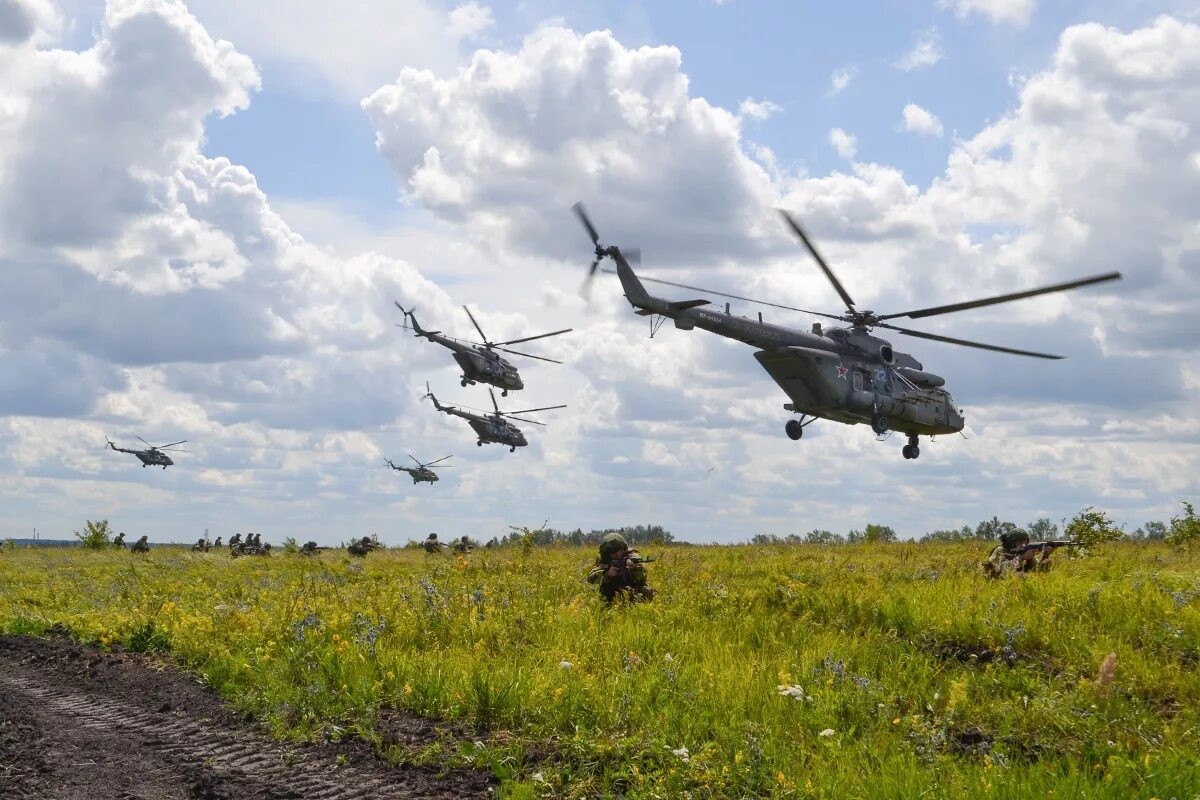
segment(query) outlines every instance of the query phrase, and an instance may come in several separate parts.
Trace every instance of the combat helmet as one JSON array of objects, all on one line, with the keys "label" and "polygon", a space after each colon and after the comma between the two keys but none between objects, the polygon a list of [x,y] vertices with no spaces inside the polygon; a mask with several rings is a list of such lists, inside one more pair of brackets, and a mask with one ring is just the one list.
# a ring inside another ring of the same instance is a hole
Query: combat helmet
[{"label": "combat helmet", "polygon": [[1006,550],[1010,550],[1029,541],[1029,536],[1027,532],[1018,528],[1001,534],[1000,539],[1002,547]]},{"label": "combat helmet", "polygon": [[609,533],[603,537],[599,545],[599,550],[601,558],[609,558],[614,554],[620,551],[630,549],[624,536],[619,533]]}]

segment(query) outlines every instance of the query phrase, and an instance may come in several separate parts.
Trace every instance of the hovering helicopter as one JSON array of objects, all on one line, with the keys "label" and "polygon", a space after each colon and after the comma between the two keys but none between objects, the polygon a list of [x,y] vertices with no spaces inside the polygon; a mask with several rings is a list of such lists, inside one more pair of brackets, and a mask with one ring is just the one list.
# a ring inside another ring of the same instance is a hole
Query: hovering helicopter
[{"label": "hovering helicopter", "polygon": [[509,390],[523,390],[523,384],[516,367],[494,351],[499,350],[503,352],[558,364],[563,362],[552,359],[507,349],[505,346],[563,334],[574,329],[565,329],[538,335],[500,342],[489,341],[468,308],[463,307],[482,339],[482,343],[466,343],[441,335],[440,331],[428,331],[421,328],[414,315],[415,309],[405,309],[398,303],[394,303],[411,323],[416,336],[425,338],[454,351],[454,358],[463,370],[461,385],[475,384],[480,381],[502,389],[502,397],[507,395]]},{"label": "hovering helicopter", "polygon": [[[118,452],[134,454],[142,463],[143,468],[147,466],[161,466],[164,470],[169,466],[174,464],[173,460],[169,457],[165,451],[187,441],[183,440],[171,444],[159,446],[153,446],[140,437],[136,437],[150,448],[146,450],[127,449],[119,447],[105,437],[108,447]],[[173,450],[170,452],[189,452],[185,450]]]},{"label": "hovering helicopter", "polygon": [[447,456],[433,462],[423,463],[419,461],[409,453],[411,459],[418,465],[414,468],[396,465],[388,459],[384,460],[392,469],[409,473],[414,483],[425,482],[433,483],[439,481],[439,476],[432,470],[435,468],[452,467],[452,465],[442,465],[442,467],[434,467],[441,462],[453,456]]},{"label": "hovering helicopter", "polygon": [[[640,315],[672,319],[677,329],[690,330],[697,327],[756,347],[755,358],[792,401],[783,408],[801,416],[786,423],[784,432],[793,440],[801,439],[805,427],[820,418],[851,425],[866,423],[879,437],[894,429],[908,436],[902,451],[905,460],[919,457],[919,437],[956,433],[965,427],[963,414],[946,388],[944,378],[927,371],[913,356],[895,351],[889,342],[870,334],[873,328],[884,328],[915,337],[993,351],[1046,359],[1058,359],[1062,356],[997,346],[907,329],[884,322],[898,317],[919,318],[976,308],[1119,279],[1120,273],[1112,272],[1049,286],[982,299],[884,315],[858,308],[800,226],[786,211],[779,210],[786,223],[802,242],[846,305],[846,314],[838,315],[809,311],[653,278],[639,278],[618,246],[601,246],[598,234],[581,203],[572,206],[594,244],[594,258],[584,285],[590,282],[603,258],[612,258],[626,298]],[[808,332],[764,323],[760,312],[757,321],[729,314],[728,302],[724,312],[700,309],[711,302],[703,299],[672,301],[652,296],[644,289],[643,280],[838,320],[850,326],[824,330],[819,322]],[[663,322],[651,323],[652,335]]]},{"label": "hovering helicopter", "polygon": [[496,443],[509,445],[511,453],[517,448],[527,446],[528,442],[520,429],[511,423],[506,418],[544,426],[544,423],[522,418],[514,415],[567,407],[565,404],[524,410],[516,412],[500,412],[492,390],[488,389],[495,411],[491,414],[475,414],[452,406],[440,404],[426,383],[427,392],[422,399],[430,398],[438,411],[465,419],[478,436],[477,447],[487,443]]}]

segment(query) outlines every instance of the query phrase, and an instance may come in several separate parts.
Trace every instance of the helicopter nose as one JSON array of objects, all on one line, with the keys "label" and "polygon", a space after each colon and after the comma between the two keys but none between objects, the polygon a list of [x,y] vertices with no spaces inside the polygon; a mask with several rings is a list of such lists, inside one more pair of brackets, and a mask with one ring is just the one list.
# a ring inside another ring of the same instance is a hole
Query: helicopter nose
[{"label": "helicopter nose", "polygon": [[520,390],[524,388],[523,382],[520,377],[514,377],[513,382],[513,388],[516,390]]}]

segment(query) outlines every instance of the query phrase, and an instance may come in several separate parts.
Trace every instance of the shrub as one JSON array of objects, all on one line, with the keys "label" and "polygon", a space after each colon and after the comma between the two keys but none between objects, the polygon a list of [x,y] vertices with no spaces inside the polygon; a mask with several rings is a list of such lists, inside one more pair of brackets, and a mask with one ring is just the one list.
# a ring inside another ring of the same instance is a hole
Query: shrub
[{"label": "shrub", "polygon": [[1197,516],[1193,504],[1183,500],[1184,514],[1180,517],[1172,517],[1169,530],[1164,538],[1167,543],[1176,546],[1190,546],[1193,542],[1200,541],[1200,520]]},{"label": "shrub", "polygon": [[1077,514],[1065,527],[1065,532],[1068,538],[1085,546],[1090,547],[1106,542],[1117,540],[1123,538],[1123,532],[1119,530],[1105,512],[1097,510],[1090,506]]},{"label": "shrub", "polygon": [[81,541],[83,548],[102,549],[111,546],[112,536],[112,531],[107,520],[96,522],[88,519],[83,532],[75,531],[75,536]]}]

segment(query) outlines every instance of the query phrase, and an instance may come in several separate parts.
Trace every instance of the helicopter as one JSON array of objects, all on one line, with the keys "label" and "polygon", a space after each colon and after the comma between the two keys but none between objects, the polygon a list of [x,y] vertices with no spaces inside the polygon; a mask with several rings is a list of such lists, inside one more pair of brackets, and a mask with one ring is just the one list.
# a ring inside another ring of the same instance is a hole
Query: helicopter
[{"label": "helicopter", "polygon": [[[159,446],[153,446],[140,437],[136,437],[150,448],[146,450],[126,449],[117,446],[105,436],[108,447],[118,452],[134,454],[142,463],[143,468],[147,466],[161,466],[164,470],[175,462],[164,451],[188,441],[184,440],[170,444]],[[170,452],[189,452],[184,449]]]},{"label": "helicopter", "polygon": [[[385,459],[388,466],[395,470],[409,473],[414,483],[425,482],[433,483],[439,480],[439,476],[433,471],[435,465],[453,456],[447,456],[433,462],[423,463],[419,461],[409,453],[410,458],[418,465],[414,468],[396,465],[389,459]],[[443,467],[450,467],[453,465],[443,465]]]},{"label": "helicopter", "polygon": [[[1027,298],[1119,279],[1120,272],[1111,272],[1053,285],[970,301],[883,315],[859,309],[794,217],[780,209],[785,224],[803,243],[846,306],[846,313],[839,315],[804,310],[673,282],[637,276],[619,247],[601,245],[597,231],[580,202],[572,207],[594,244],[594,258],[584,283],[587,287],[604,257],[613,259],[620,282],[625,296],[638,315],[659,317],[651,323],[651,336],[668,317],[680,330],[699,328],[757,347],[754,357],[791,400],[782,407],[801,417],[786,421],[785,434],[794,441],[802,438],[805,427],[820,418],[849,425],[868,424],[881,439],[892,429],[908,437],[901,454],[907,459],[919,458],[919,437],[958,433],[966,426],[963,412],[945,387],[945,378],[927,371],[912,355],[895,351],[890,342],[872,335],[873,328],[884,328],[910,336],[998,352],[1055,360],[1062,356],[997,346],[913,330],[884,322],[899,317],[917,319]],[[810,332],[764,323],[760,311],[757,321],[730,314],[728,302],[723,312],[701,308],[712,304],[704,299],[672,301],[650,295],[643,286],[643,280],[838,320],[849,326],[823,329],[820,322],[814,323]]]},{"label": "helicopter", "polygon": [[505,418],[509,418],[542,426],[546,424],[514,415],[561,408],[567,407],[560,405],[530,409],[514,412],[500,412],[493,392],[489,387],[489,391],[495,411],[490,414],[477,414],[461,410],[454,406],[440,404],[426,383],[427,392],[422,399],[430,398],[438,411],[465,419],[478,436],[477,447],[487,443],[496,443],[509,445],[511,453],[518,447],[528,446],[528,442],[522,431]]},{"label": "helicopter", "polygon": [[414,315],[415,309],[406,309],[396,301],[396,305],[411,323],[416,336],[424,338],[454,351],[454,358],[462,368],[461,386],[473,385],[480,381],[502,389],[502,397],[507,396],[509,390],[522,390],[524,386],[516,367],[497,354],[495,350],[558,364],[563,362],[552,359],[507,349],[505,346],[563,334],[574,329],[565,329],[538,335],[500,342],[489,341],[467,306],[463,307],[482,339],[482,343],[466,343],[441,335],[440,331],[428,331],[420,327]]}]

